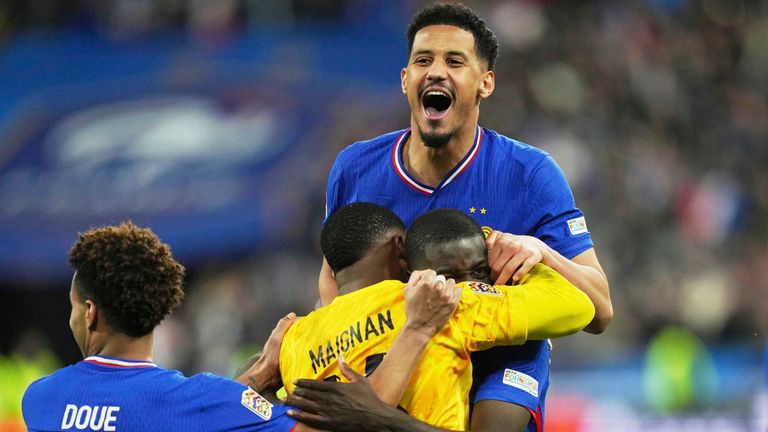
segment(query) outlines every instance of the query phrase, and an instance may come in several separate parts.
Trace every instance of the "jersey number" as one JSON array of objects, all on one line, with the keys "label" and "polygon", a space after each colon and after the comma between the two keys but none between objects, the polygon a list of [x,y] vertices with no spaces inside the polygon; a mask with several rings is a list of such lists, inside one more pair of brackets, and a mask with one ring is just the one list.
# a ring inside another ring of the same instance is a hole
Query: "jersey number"
[{"label": "jersey number", "polygon": [[[371,375],[381,363],[386,353],[380,353],[367,356],[365,362],[365,376],[367,377]],[[332,375],[324,379],[324,381],[328,381],[339,382],[341,378],[337,375]]]}]

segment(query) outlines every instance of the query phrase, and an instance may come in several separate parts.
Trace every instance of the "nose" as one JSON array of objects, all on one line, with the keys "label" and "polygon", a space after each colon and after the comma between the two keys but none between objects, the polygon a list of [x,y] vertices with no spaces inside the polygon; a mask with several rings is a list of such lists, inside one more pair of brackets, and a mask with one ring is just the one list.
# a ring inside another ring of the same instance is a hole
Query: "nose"
[{"label": "nose", "polygon": [[447,68],[444,62],[440,61],[435,61],[431,64],[427,74],[426,79],[430,81],[437,82],[444,81],[447,77]]}]

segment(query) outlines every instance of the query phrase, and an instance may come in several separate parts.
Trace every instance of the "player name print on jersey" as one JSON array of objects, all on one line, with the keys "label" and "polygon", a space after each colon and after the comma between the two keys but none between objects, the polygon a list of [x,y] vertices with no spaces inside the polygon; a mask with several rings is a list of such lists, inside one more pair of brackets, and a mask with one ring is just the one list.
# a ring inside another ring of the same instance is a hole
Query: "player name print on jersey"
[{"label": "player name print on jersey", "polygon": [[104,432],[116,431],[115,424],[120,407],[116,406],[91,406],[87,405],[79,406],[72,404],[67,404],[64,413],[61,425],[61,430],[71,430],[73,427],[77,430],[81,430],[106,431]]},{"label": "player name print on jersey", "polygon": [[329,340],[324,344],[318,345],[317,350],[308,352],[313,371],[317,374],[319,367],[325,368],[334,359],[336,359],[339,353],[346,353],[350,348],[354,348],[356,343],[359,344],[373,337],[381,336],[388,331],[394,331],[395,327],[392,319],[391,310],[387,309],[385,312],[381,312],[374,316],[368,316],[365,321],[361,320],[353,324],[336,336],[334,341]]}]

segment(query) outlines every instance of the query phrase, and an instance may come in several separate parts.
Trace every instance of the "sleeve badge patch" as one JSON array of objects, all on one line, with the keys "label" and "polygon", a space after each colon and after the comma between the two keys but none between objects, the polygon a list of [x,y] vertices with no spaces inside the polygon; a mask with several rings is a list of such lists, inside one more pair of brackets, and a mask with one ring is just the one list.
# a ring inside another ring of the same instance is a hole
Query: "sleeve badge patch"
[{"label": "sleeve badge patch", "polygon": [[252,389],[249,388],[244,390],[242,394],[241,401],[242,405],[249,409],[260,417],[265,420],[270,420],[272,415],[272,404],[262,396]]},{"label": "sleeve badge patch", "polygon": [[504,384],[517,388],[526,392],[537,398],[538,396],[538,390],[539,384],[536,379],[522,372],[511,369],[505,369],[503,380]]},{"label": "sleeve badge patch", "polygon": [[481,294],[493,295],[500,296],[503,294],[497,290],[494,286],[480,282],[472,281],[468,281],[470,282],[466,282],[467,286],[474,292]]},{"label": "sleeve badge patch", "polygon": [[576,235],[585,233],[589,232],[588,231],[584,216],[573,219],[567,221],[568,225],[571,235]]}]

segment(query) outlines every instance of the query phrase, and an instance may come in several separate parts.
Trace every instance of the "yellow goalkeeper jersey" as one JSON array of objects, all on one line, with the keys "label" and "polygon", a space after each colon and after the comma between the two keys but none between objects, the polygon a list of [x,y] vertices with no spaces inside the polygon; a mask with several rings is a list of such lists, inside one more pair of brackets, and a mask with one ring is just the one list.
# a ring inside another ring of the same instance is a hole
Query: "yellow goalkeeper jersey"
[{"label": "yellow goalkeeper jersey", "polygon": [[[527,340],[562,336],[579,331],[591,321],[594,315],[594,307],[587,296],[549,267],[538,264],[526,275],[518,286],[493,286],[477,282],[461,282],[463,293],[457,309],[447,325],[431,340],[400,402],[400,406],[416,418],[436,426],[462,431],[468,426],[469,394],[472,378],[470,353],[500,345],[519,345]],[[340,380],[341,375],[337,365],[338,354],[342,353],[350,366],[358,372],[369,375],[381,361],[406,321],[403,282],[390,280],[337,297],[333,302],[300,319],[289,329],[282,342],[280,365],[283,382],[288,393],[293,391],[293,380],[301,378]]]}]

